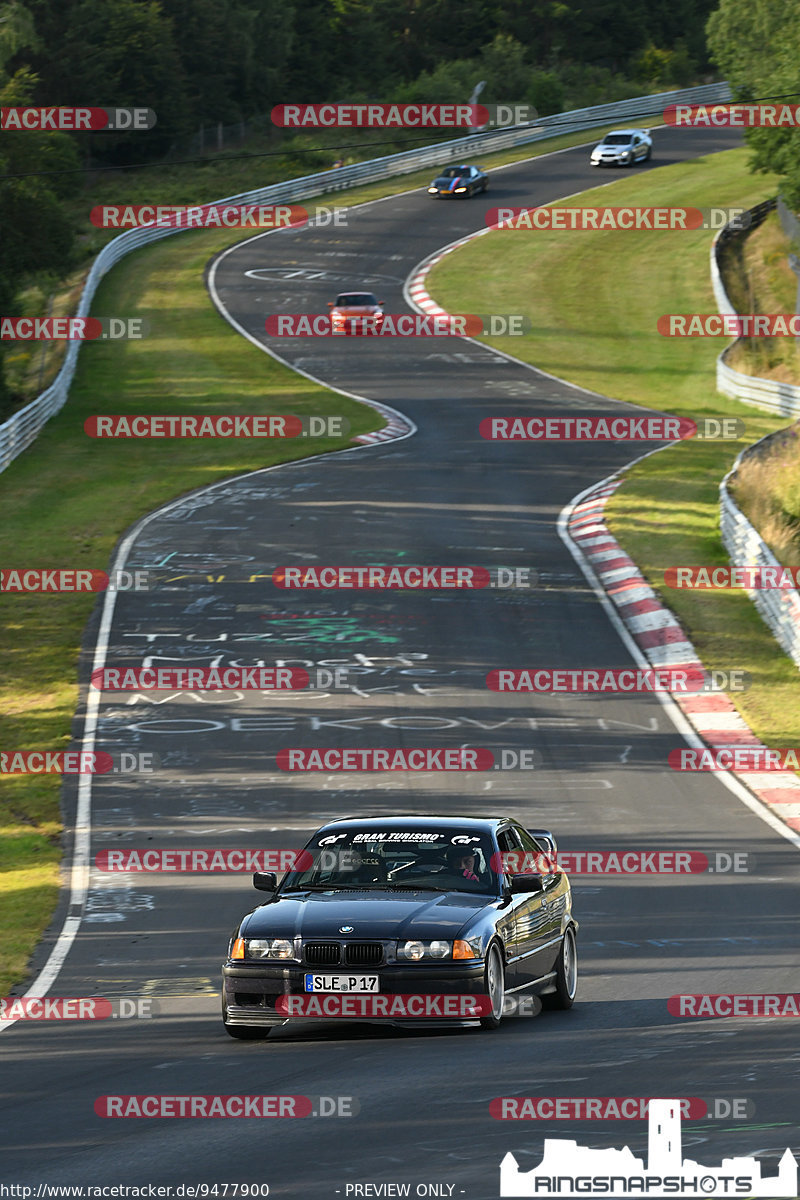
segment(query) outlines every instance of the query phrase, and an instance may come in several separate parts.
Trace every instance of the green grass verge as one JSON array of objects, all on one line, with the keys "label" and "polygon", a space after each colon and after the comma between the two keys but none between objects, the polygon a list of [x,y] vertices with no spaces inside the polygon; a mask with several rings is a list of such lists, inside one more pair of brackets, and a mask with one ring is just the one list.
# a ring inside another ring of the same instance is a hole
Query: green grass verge
[{"label": "green grass verge", "polygon": [[[174,236],[125,258],[102,283],[92,307],[95,314],[148,318],[154,336],[137,343],[93,343],[83,349],[67,406],[44,429],[34,445],[0,475],[0,499],[4,515],[0,536],[0,561],[3,565],[105,567],[117,538],[139,517],[180,494],[230,476],[306,455],[306,443],[92,441],[83,434],[83,420],[94,413],[336,412],[351,421],[350,437],[383,425],[376,413],[302,379],[247,343],[214,312],[202,283],[203,269],[212,254],[242,238],[234,232],[198,231]],[[0,595],[0,627],[5,635],[0,674],[0,749],[57,750],[67,747],[77,698],[76,672],[80,637],[95,600],[87,596]],[[24,978],[32,949],[51,917],[58,891],[61,854],[58,776],[0,776],[0,995]],[[196,166],[97,176],[73,204],[86,212],[86,250],[93,255],[113,234],[90,227],[87,213],[94,204],[130,202],[195,203],[264,186],[277,168],[272,160],[213,160]],[[428,170],[320,197],[307,205],[350,206],[425,185],[432,173]],[[591,141],[593,133],[579,132],[483,157],[486,166],[493,167]],[[350,443],[341,439],[314,442],[315,453]],[[46,305],[32,297],[25,315],[43,315]],[[63,296],[55,298],[55,313],[71,311]],[[64,293],[76,297],[74,273]]]},{"label": "green grass verge", "polygon": [[[508,229],[490,233],[441,261],[429,275],[429,288],[444,309],[460,312],[524,313],[532,319],[532,332],[521,338],[486,339],[490,344],[581,386],[631,402],[684,416],[729,415],[743,419],[747,434],[739,443],[686,442],[658,453],[631,468],[607,509],[611,530],[682,623],[708,668],[745,668],[753,679],[748,691],[731,696],[743,716],[766,743],[776,747],[800,742],[800,677],[794,664],[782,653],[745,593],[679,592],[663,587],[663,569],[672,564],[728,563],[719,537],[718,484],[741,448],[787,422],[723,397],[715,392],[715,357],[725,343],[717,339],[663,338],[655,330],[661,313],[716,312],[709,276],[710,231],[543,232]],[[612,186],[589,190],[566,205],[664,205],[749,207],[775,192],[775,179],[747,175],[747,151],[735,150],[645,173],[623,172]]]},{"label": "green grass verge", "polygon": [[[19,292],[16,310],[19,316],[69,315],[75,311],[83,284],[95,255],[120,232],[98,228],[90,223],[90,212],[95,206],[125,204],[193,205],[261,188],[280,180],[328,169],[335,154],[311,155],[306,159],[286,157],[237,157],[262,147],[258,140],[227,156],[223,154],[195,164],[158,166],[137,171],[114,171],[91,174],[81,190],[64,202],[77,231],[83,256],[67,278],[54,283],[53,273],[42,273]],[[47,387],[60,368],[67,346],[64,342],[17,342],[5,357],[6,379],[14,395],[0,411],[1,422]],[[427,185],[433,176],[433,168],[343,191],[334,190],[302,203],[307,209],[348,207]],[[492,169],[497,167],[588,142],[594,136],[591,130],[565,135],[485,156],[480,161]],[[377,144],[370,152],[366,144],[375,137],[365,139],[364,156],[393,153],[398,148],[390,142]],[[93,310],[96,315],[128,315],[126,306],[118,314],[105,311],[95,302]],[[310,137],[291,140],[312,143]]]},{"label": "green grass verge", "polygon": [[[312,384],[246,342],[215,312],[200,281],[208,257],[233,237],[215,232],[199,232],[168,239],[128,257],[102,282],[95,309],[148,318],[154,335],[138,343],[94,343],[83,347],[68,404],[44,429],[35,443],[0,476],[0,494],[4,518],[0,532],[0,561],[5,566],[105,567],[117,538],[136,519],[177,495],[240,473],[350,444],[351,437],[383,426],[383,418],[370,409]],[[0,697],[2,749],[64,749],[69,742],[71,717],[77,700],[76,667],[80,637],[95,599],[90,595],[0,595],[0,622],[5,636]],[[35,940],[50,918],[56,894],[60,854],[57,776],[0,777],[0,994],[22,976]],[[96,412],[253,413],[342,414],[351,424],[348,438],[270,442],[257,440],[92,440],[83,433],[83,420]]]}]

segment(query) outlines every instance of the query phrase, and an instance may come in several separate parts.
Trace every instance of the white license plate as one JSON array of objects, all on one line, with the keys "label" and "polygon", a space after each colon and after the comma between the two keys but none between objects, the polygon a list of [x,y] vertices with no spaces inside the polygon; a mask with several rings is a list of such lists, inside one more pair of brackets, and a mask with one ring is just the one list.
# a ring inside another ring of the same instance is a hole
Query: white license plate
[{"label": "white license plate", "polygon": [[378,993],[380,989],[379,975],[331,975],[305,974],[304,981],[304,992],[363,993]]}]

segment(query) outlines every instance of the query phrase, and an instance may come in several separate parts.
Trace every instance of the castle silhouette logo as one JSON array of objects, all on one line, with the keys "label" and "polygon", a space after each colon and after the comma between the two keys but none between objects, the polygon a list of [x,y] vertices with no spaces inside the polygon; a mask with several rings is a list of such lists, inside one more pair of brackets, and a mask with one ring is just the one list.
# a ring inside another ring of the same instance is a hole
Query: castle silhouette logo
[{"label": "castle silhouette logo", "polygon": [[680,1102],[675,1099],[652,1099],[649,1108],[648,1163],[634,1156],[629,1148],[593,1150],[571,1140],[545,1139],[542,1163],[533,1170],[522,1172],[510,1151],[501,1162],[500,1197],[585,1197],[589,1195],[667,1197],[683,1196],[798,1197],[798,1164],[788,1147],[780,1161],[777,1176],[762,1178],[760,1163],[753,1157],[725,1158],[719,1168],[708,1168],[682,1157],[681,1116]]}]

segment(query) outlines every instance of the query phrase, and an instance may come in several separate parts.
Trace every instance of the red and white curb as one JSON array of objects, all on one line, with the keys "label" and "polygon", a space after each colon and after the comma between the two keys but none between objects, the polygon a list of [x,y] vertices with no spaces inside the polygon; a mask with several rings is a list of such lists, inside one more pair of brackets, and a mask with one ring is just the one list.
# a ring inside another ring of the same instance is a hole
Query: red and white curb
[{"label": "red and white curb", "polygon": [[416,426],[398,411],[375,400],[370,400],[369,404],[386,418],[387,424],[380,430],[374,432],[355,436],[352,440],[364,444],[375,444],[405,437],[416,431]]},{"label": "red and white curb", "polygon": [[433,300],[425,286],[425,281],[430,270],[445,257],[449,254],[472,241],[476,238],[490,232],[491,226],[472,233],[448,245],[421,263],[407,281],[405,292],[412,305],[425,314],[435,316],[450,315]]},{"label": "red and white curb", "polygon": [[[602,517],[609,498],[623,482],[622,478],[607,479],[580,495],[577,505],[567,510],[566,531],[575,549],[592,570],[602,590],[641,653],[653,667],[693,664],[703,668],[698,655],[673,613],[663,603],[609,531]],[[710,749],[748,746],[766,748],[744,721],[727,695],[673,693],[669,694],[695,732]],[[800,777],[791,772],[731,772],[726,772],[790,829],[800,834]],[[405,295],[414,308],[431,315],[448,315],[430,296],[425,285],[429,271],[448,254],[490,231],[487,227],[450,244],[420,264],[407,282]]]},{"label": "red and white curb", "polygon": [[[618,479],[603,482],[582,497],[569,513],[566,525],[571,539],[591,567],[596,577],[640,651],[653,667],[701,664],[698,654],[674,615],[662,602],[608,530],[604,520],[605,505],[624,480]],[[671,693],[672,698],[707,746],[713,749],[736,747],[767,747],[752,732],[727,695]],[[792,772],[732,772],[733,776],[793,830],[800,832],[800,778]]]}]

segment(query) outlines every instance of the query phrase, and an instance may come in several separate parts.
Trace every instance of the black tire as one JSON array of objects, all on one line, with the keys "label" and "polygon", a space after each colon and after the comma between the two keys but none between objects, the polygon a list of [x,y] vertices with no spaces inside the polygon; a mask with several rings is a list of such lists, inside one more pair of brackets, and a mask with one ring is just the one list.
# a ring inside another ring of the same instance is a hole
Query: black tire
[{"label": "black tire", "polygon": [[564,935],[556,967],[556,992],[546,994],[542,997],[543,1005],[549,1009],[568,1010],[573,1006],[577,992],[578,978],[578,962],[576,938],[574,928],[570,925]]},{"label": "black tire", "polygon": [[222,1010],[222,1018],[225,1031],[230,1037],[239,1040],[264,1040],[269,1037],[273,1027],[265,1026],[241,1026],[228,1024],[227,1019],[227,1011],[223,1001]]},{"label": "black tire", "polygon": [[485,986],[485,993],[492,999],[492,1012],[488,1015],[480,1018],[481,1027],[488,1030],[496,1030],[501,1024],[504,1003],[505,989],[503,956],[495,943],[490,947],[487,957],[484,980]]}]

